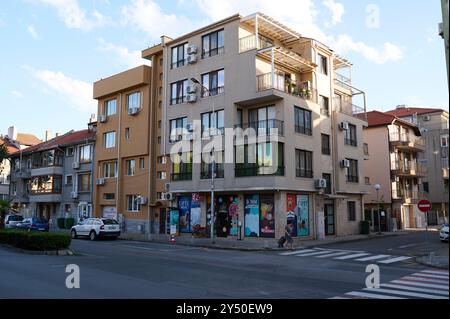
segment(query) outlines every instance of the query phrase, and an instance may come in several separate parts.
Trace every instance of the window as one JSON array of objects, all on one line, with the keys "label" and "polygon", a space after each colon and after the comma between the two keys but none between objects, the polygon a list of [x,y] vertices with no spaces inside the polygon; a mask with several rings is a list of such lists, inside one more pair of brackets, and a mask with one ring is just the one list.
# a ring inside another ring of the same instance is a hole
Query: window
[{"label": "window", "polygon": [[68,147],[66,150],[66,156],[69,157],[74,156],[74,148],[72,147]]},{"label": "window", "polygon": [[145,158],[140,158],[139,161],[140,164],[139,165],[140,169],[145,169]]},{"label": "window", "polygon": [[348,201],[347,203],[348,221],[356,221],[356,203],[353,201]]},{"label": "window", "polygon": [[187,95],[188,80],[183,80],[171,84],[171,99],[170,104],[172,105],[184,103]]},{"label": "window", "polygon": [[[32,168],[40,168],[45,167],[62,166],[63,164],[63,160],[64,152],[63,152],[59,150],[47,150],[49,151],[45,151],[37,153],[32,154]],[[20,163],[16,163],[15,167],[17,168],[20,167]]]},{"label": "window", "polygon": [[322,154],[325,155],[329,155],[331,154],[330,149],[330,136],[326,134],[321,134]]},{"label": "window", "polygon": [[158,156],[157,160],[158,162],[158,164],[166,164],[166,157],[164,156]]},{"label": "window", "polygon": [[163,90],[163,88],[161,87],[159,87],[159,95],[162,96]]},{"label": "window", "polygon": [[358,160],[350,159],[348,159],[350,163],[350,167],[348,168],[347,169],[347,182],[352,182],[357,183],[359,182],[358,169]]},{"label": "window", "polygon": [[161,128],[162,124],[162,122],[160,119],[158,122],[158,128]]},{"label": "window", "polygon": [[160,62],[160,66],[163,66],[163,58],[162,58],[158,61]]},{"label": "window", "polygon": [[441,135],[441,147],[445,147],[444,148],[448,147],[449,143],[448,145],[449,135]]},{"label": "window", "polygon": [[[214,115],[212,112],[210,112],[201,114],[202,136],[207,137],[207,136],[218,135],[223,135],[224,133],[224,110],[219,110],[221,111],[216,111]],[[214,128],[216,129],[214,132]]]},{"label": "window", "polygon": [[87,163],[91,161],[91,145],[84,145],[79,147],[79,162],[82,163]]},{"label": "window", "polygon": [[78,177],[78,192],[89,192],[90,190],[90,180],[91,176],[90,173],[86,173],[88,174],[79,174]]},{"label": "window", "polygon": [[128,95],[127,96],[127,108],[129,112],[131,108],[136,108],[140,109],[141,107],[141,96],[140,92],[135,92]]},{"label": "window", "polygon": [[104,199],[107,200],[114,200],[115,198],[115,193],[104,193],[103,196]]},{"label": "window", "polygon": [[202,37],[202,58],[211,57],[223,52],[224,50],[224,30],[219,30],[206,35]]},{"label": "window", "polygon": [[276,120],[276,110],[275,106],[265,106],[267,107],[262,107],[254,109],[249,110],[248,115],[249,122],[248,127],[253,129],[257,135],[270,135],[276,132],[280,135],[284,134],[283,133],[283,126],[281,125],[281,121]]},{"label": "window", "polygon": [[162,82],[163,78],[163,74],[162,71],[159,75],[159,78]]},{"label": "window", "polygon": [[161,144],[161,136],[158,136],[157,141],[158,144]]},{"label": "window", "polygon": [[329,116],[329,98],[321,95],[319,97],[320,111],[322,115]]},{"label": "window", "polygon": [[268,142],[264,143],[241,145],[237,145],[235,148],[235,177],[258,176],[269,175],[284,176],[284,143],[272,143]]},{"label": "window", "polygon": [[127,211],[132,212],[139,212],[140,210],[140,196],[138,195],[127,195]]},{"label": "window", "polygon": [[423,182],[423,191],[427,193],[429,193],[429,182]]},{"label": "window", "polygon": [[364,155],[368,156],[369,154],[369,147],[368,143],[364,143],[363,145],[363,149]]},{"label": "window", "polygon": [[318,66],[319,72],[325,75],[328,75],[328,61],[327,57],[324,56],[320,54],[318,54]]},{"label": "window", "polygon": [[163,180],[167,179],[166,178],[166,172],[164,171],[158,171],[157,175],[158,177],[158,179]]},{"label": "window", "polygon": [[114,148],[115,146],[115,132],[108,132],[103,134],[104,148]]},{"label": "window", "polygon": [[189,153],[178,154],[173,162],[172,172],[172,180],[175,181],[192,180],[192,152],[187,152]]},{"label": "window", "polygon": [[73,181],[73,176],[71,175],[66,175],[65,178],[65,185],[72,185]]},{"label": "window", "polygon": [[331,176],[331,175],[332,174],[323,173],[322,176],[322,178],[326,180],[326,185],[325,194],[332,194]]},{"label": "window", "polygon": [[130,136],[130,128],[125,128],[125,139],[128,140],[129,140]]},{"label": "window", "polygon": [[187,51],[188,45],[189,44],[186,43],[176,46],[171,49],[172,55],[172,60],[171,67],[172,69],[181,67],[185,65],[187,56]]},{"label": "window", "polygon": [[182,140],[185,133],[185,129],[186,129],[188,123],[187,121],[187,117],[184,117],[180,118],[174,119],[170,121],[170,133],[169,142],[173,143]]},{"label": "window", "polygon": [[[212,152],[208,152],[210,153],[202,153],[201,175],[201,179],[210,179],[211,177],[212,165]],[[224,151],[217,151],[219,152],[214,152],[214,163],[215,161],[214,170],[214,177],[217,178],[224,178]]]},{"label": "window", "polygon": [[237,123],[236,127],[243,128],[243,113],[242,109],[237,109],[237,118],[236,125]]},{"label": "window", "polygon": [[355,146],[356,148],[357,144],[357,133],[356,126],[352,124],[349,124],[349,129],[344,131],[344,142],[346,145]]},{"label": "window", "polygon": [[365,184],[367,185],[371,185],[370,181],[370,177],[365,177]]},{"label": "window", "polygon": [[136,171],[136,164],[134,159],[130,159],[132,160],[126,160],[126,175],[129,176],[134,176]]},{"label": "window", "polygon": [[202,97],[213,96],[224,93],[224,71],[223,69],[221,70],[215,71],[208,73],[202,75],[202,85],[203,83],[202,92]]},{"label": "window", "polygon": [[106,101],[104,107],[104,114],[107,116],[111,116],[116,114],[117,112],[117,100],[115,99],[111,99],[113,100]]},{"label": "window", "polygon": [[296,177],[307,178],[313,178],[313,153],[309,151],[301,150],[296,149],[295,153],[296,159]]},{"label": "window", "polygon": [[117,177],[118,171],[118,169],[117,162],[111,162],[107,163],[104,163],[103,166],[103,174],[104,178],[112,178]]},{"label": "window", "polygon": [[296,106],[295,109],[295,131],[298,133],[312,136],[312,112],[310,111]]},{"label": "window", "polygon": [[161,110],[162,107],[162,101],[159,101],[158,106]]}]

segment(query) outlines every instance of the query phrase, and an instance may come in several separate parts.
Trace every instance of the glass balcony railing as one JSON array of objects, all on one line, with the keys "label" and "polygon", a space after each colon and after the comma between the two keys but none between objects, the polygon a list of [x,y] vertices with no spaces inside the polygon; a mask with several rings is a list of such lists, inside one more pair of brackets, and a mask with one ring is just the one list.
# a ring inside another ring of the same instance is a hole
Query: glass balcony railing
[{"label": "glass balcony railing", "polygon": [[[255,34],[253,34],[239,39],[239,52],[242,53],[255,49],[263,49],[268,48],[274,46],[273,42],[269,39],[261,35],[260,34],[257,38]],[[257,39],[260,41],[259,42],[259,46],[257,43]]]},{"label": "glass balcony railing", "polygon": [[317,90],[309,87],[308,82],[295,83],[291,83],[283,74],[275,73],[272,77],[272,73],[265,73],[267,74],[257,75],[257,91],[259,92],[271,89],[275,89],[284,92],[301,98],[307,100],[312,101],[317,103]]},{"label": "glass balcony railing", "polygon": [[254,130],[253,132],[247,132],[253,134],[258,136],[262,136],[264,135],[268,136],[276,134],[280,136],[284,136],[284,122],[280,120],[274,119],[267,120],[259,121],[235,125],[235,129],[240,128],[244,131],[250,128]]}]

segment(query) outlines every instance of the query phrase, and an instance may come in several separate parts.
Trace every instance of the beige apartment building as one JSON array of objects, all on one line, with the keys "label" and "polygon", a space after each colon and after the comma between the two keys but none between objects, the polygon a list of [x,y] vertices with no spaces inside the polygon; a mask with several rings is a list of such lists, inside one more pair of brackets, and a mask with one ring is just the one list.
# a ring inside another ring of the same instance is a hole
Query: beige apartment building
[{"label": "beige apartment building", "polygon": [[[124,226],[123,231],[156,233],[160,231],[159,220],[163,220],[162,226],[165,226],[166,207],[164,202],[159,199],[164,191],[168,169],[165,159],[159,156],[160,132],[161,104],[161,75],[162,69],[159,60],[155,60],[152,67],[143,65],[112,76],[94,83],[94,98],[98,100],[98,117],[96,155],[94,170],[95,183],[94,192],[94,214],[98,217],[110,217],[117,218]],[[162,49],[155,48],[155,59],[162,55]]]},{"label": "beige apartment building", "polygon": [[[174,39],[163,37],[161,45],[164,51],[163,70],[162,130],[160,152],[185,161],[172,163],[170,189],[167,197],[179,215],[179,233],[189,233],[196,229],[208,230],[210,221],[212,148],[208,147],[214,138],[223,145],[214,147],[215,172],[214,185],[215,192],[216,236],[245,239],[249,237],[278,238],[283,235],[288,219],[294,223],[294,236],[303,239],[315,239],[327,236],[339,236],[359,233],[364,211],[365,186],[362,171],[365,157],[363,147],[363,127],[367,126],[364,93],[352,86],[350,74],[351,64],[334,53],[332,49],[313,39],[307,38],[260,12],[246,17],[235,15]],[[227,133],[230,129],[242,130],[234,136]],[[247,129],[253,129],[254,135],[245,137]],[[152,53],[145,50],[142,56],[152,58]],[[257,138],[256,144],[251,138]]]},{"label": "beige apartment building", "polygon": [[[365,218],[370,221],[374,230],[378,230],[380,224],[382,231],[388,230],[421,227],[425,226],[425,214],[419,211],[417,207],[418,200],[426,198],[421,185],[428,169],[423,165],[425,142],[421,135],[419,128],[414,124],[399,118],[393,115],[376,111],[367,112],[368,126],[364,131],[364,141],[367,146],[367,157],[364,163],[364,180],[370,191],[365,200]],[[378,183],[380,187],[378,194],[375,187]],[[380,215],[380,222],[377,221]]]}]

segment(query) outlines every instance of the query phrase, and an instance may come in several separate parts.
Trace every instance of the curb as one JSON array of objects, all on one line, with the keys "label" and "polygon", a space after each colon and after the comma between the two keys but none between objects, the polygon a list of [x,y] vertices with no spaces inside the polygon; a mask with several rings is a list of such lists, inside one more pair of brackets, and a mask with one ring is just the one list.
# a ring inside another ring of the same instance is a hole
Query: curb
[{"label": "curb", "polygon": [[449,265],[448,264],[446,265],[435,264],[431,263],[421,260],[421,259],[425,257],[421,256],[423,257],[416,257],[414,260],[416,263],[427,266],[433,268],[439,269],[443,269],[447,270],[449,269]]},{"label": "curb", "polygon": [[17,252],[30,255],[43,255],[64,256],[74,256],[75,254],[72,250],[68,249],[59,250],[45,251],[36,251],[24,249],[8,245],[2,244],[0,247],[8,249]]}]

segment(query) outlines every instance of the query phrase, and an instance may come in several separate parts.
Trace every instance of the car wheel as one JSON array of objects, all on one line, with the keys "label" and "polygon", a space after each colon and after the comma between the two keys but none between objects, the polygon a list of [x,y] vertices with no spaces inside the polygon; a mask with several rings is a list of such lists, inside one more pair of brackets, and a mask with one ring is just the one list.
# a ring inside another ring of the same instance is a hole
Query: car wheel
[{"label": "car wheel", "polygon": [[97,235],[96,235],[95,231],[91,231],[89,237],[91,241],[95,241],[97,239]]},{"label": "car wheel", "polygon": [[71,238],[73,239],[77,239],[77,234],[75,230],[72,230],[71,233]]}]

